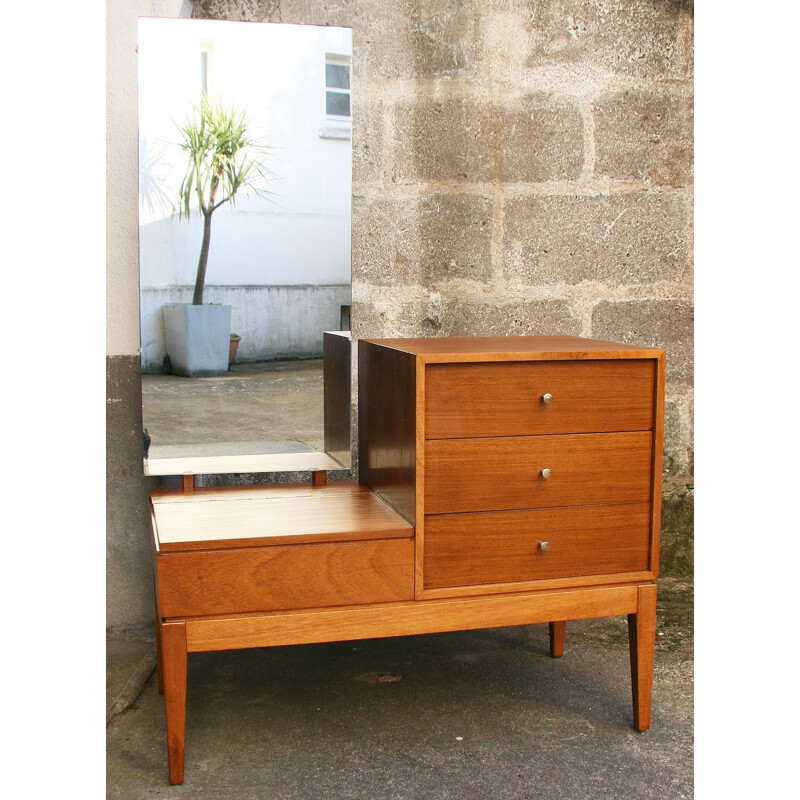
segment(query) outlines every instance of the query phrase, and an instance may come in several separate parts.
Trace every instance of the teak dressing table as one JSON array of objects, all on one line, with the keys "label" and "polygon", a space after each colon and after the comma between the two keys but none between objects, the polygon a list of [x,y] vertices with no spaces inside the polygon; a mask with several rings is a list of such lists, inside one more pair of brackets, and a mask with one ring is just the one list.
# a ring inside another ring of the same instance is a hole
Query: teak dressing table
[{"label": "teak dressing table", "polygon": [[165,696],[170,784],[183,782],[187,652],[194,652],[407,635],[548,622],[552,656],[563,655],[566,620],[627,614],[629,627],[634,728],[649,728],[655,629],[661,494],[665,351],[573,337],[503,337],[362,340],[358,343],[359,481],[327,482],[324,468],[314,472],[311,484],[194,489],[194,477],[184,475],[184,490],[154,490],[151,501],[155,554],[155,593],[159,689]]}]

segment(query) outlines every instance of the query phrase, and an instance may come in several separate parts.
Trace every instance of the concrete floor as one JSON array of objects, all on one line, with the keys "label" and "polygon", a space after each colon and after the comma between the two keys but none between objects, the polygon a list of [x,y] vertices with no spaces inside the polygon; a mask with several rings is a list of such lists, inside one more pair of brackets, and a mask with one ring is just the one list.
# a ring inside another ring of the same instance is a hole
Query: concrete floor
[{"label": "concrete floor", "polygon": [[[692,584],[666,578],[660,581],[652,728],[641,734],[632,729],[627,631],[624,618],[569,622],[565,655],[560,659],[549,658],[547,625],[363,641],[189,655],[185,784],[168,786],[164,707],[154,673],[144,681],[138,696],[116,712],[107,727],[107,797],[128,800],[158,797],[225,798],[379,799],[578,798],[689,798],[693,796],[693,683]],[[119,695],[127,672],[141,668],[153,645],[144,640],[136,644],[109,641],[109,676],[115,676],[109,695]]]},{"label": "concrete floor", "polygon": [[322,359],[232,364],[227,375],[210,378],[188,378],[170,375],[142,375],[143,424],[152,438],[150,453],[152,457],[172,457],[212,455],[291,452],[323,449],[323,372]]}]

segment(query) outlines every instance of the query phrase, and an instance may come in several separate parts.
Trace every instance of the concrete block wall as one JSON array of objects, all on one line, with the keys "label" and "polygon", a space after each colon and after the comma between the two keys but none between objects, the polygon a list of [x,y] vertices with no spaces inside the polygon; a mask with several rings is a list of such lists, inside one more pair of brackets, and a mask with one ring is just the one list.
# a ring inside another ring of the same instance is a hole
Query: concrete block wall
[{"label": "concrete block wall", "polygon": [[[665,347],[668,361],[661,562],[664,574],[689,574],[692,568],[693,450],[693,3],[689,0],[195,0],[192,15],[242,20],[350,26],[353,30],[353,135],[352,326],[354,337],[474,335],[570,334]],[[139,527],[138,490],[122,496],[126,478],[108,474],[122,529]],[[143,581],[109,604],[149,610],[149,586]],[[116,621],[110,612],[109,625],[130,625],[132,612]]]}]

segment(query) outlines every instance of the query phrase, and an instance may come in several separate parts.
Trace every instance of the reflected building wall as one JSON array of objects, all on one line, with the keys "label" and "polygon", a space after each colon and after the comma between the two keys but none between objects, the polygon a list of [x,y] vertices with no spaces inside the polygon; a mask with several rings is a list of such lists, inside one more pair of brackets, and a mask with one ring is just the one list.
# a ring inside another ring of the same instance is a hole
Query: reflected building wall
[{"label": "reflected building wall", "polygon": [[214,212],[204,302],[232,305],[232,331],[242,336],[237,360],[258,361],[290,356],[321,355],[323,329],[338,329],[342,306],[350,306],[351,153],[349,120],[326,116],[326,60],[332,56],[348,61],[352,48],[350,30],[312,26],[233,25],[213,20],[144,19],[139,22],[139,55],[140,239],[142,371],[160,372],[165,354],[162,305],[191,301],[202,234],[202,217],[197,212],[181,219],[172,212],[186,161],[177,144],[181,137],[175,123],[182,123],[207,85],[209,98],[246,111],[251,134],[268,148],[264,162],[273,177],[260,188],[270,194],[243,193]]}]

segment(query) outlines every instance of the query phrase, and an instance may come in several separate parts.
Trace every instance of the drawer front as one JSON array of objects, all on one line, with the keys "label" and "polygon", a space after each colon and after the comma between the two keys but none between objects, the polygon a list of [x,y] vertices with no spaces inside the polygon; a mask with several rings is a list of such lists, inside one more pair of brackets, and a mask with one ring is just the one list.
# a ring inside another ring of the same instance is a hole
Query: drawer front
[{"label": "drawer front", "polygon": [[[648,432],[550,436],[430,440],[425,443],[425,513],[429,514],[582,505],[646,502],[650,500],[652,435]],[[550,478],[543,477],[543,470],[550,470]]]},{"label": "drawer front", "polygon": [[[425,435],[427,439],[650,430],[653,426],[655,361],[651,359],[629,360],[434,364],[426,366],[425,391]],[[546,404],[542,398],[549,393],[553,400]]]},{"label": "drawer front", "polygon": [[405,600],[412,599],[414,594],[413,571],[413,539],[394,539],[300,545],[252,547],[223,550],[160,554],[157,559],[160,612],[163,617],[177,617],[307,608]]},{"label": "drawer front", "polygon": [[[632,505],[567,508],[432,516],[425,519],[424,584],[426,589],[634,572],[648,569],[649,547],[650,503]],[[538,545],[543,541],[549,542],[549,549],[543,552]]]}]

